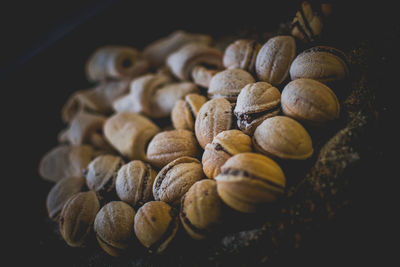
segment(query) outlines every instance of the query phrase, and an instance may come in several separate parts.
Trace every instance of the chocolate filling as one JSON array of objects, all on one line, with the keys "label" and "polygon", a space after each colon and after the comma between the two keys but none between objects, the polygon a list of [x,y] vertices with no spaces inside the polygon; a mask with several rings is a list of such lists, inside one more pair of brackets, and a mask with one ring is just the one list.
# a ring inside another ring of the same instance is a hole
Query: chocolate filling
[{"label": "chocolate filling", "polygon": [[185,101],[185,104],[188,109],[189,109],[191,116],[194,122],[195,120],[195,114],[192,107],[189,103]]},{"label": "chocolate filling", "polygon": [[251,40],[250,45],[251,53],[249,57],[249,59],[246,63],[245,68],[246,69],[250,72],[253,72],[254,70],[254,63],[256,60],[257,53],[256,52],[256,47],[258,43],[256,40]]},{"label": "chocolate filling", "polygon": [[111,248],[117,251],[118,254],[121,254],[124,250],[120,248],[114,246],[108,242],[104,240],[101,236],[97,234],[96,236],[99,240],[100,239],[101,242]]},{"label": "chocolate filling", "polygon": [[[146,152],[150,143],[150,142],[154,136],[149,136],[149,138],[146,138],[148,139],[144,141],[144,145],[143,147],[144,149],[142,150]],[[134,151],[133,149],[132,151]]]},{"label": "chocolate filling", "polygon": [[96,194],[98,198],[102,201],[109,201],[115,198],[116,198],[115,183],[119,169],[121,168],[124,163],[123,162],[119,162],[114,170],[112,174],[107,180],[107,182],[103,184],[103,186],[97,190]]},{"label": "chocolate filling", "polygon": [[276,106],[272,108],[261,112],[253,113],[237,113],[235,112],[237,119],[241,121],[241,123],[245,122],[243,123],[249,124],[253,122],[253,121],[266,115],[269,113],[272,113],[280,110],[280,105],[276,105]]},{"label": "chocolate filling", "polygon": [[247,178],[260,181],[274,187],[278,189],[282,190],[286,189],[284,187],[271,181],[265,179],[250,173],[244,170],[241,170],[229,168],[220,173],[223,175],[242,176],[246,177]]},{"label": "chocolate filling", "polygon": [[301,15],[304,22],[304,24],[308,31],[310,32],[311,36],[309,36],[312,42],[312,40],[313,40],[315,36],[313,31],[304,13],[303,8],[299,8],[301,9],[299,10]]},{"label": "chocolate filling", "polygon": [[64,227],[65,218],[64,217],[62,213],[60,211],[59,214],[57,217],[59,217],[59,229],[63,229]]},{"label": "chocolate filling", "polygon": [[297,28],[303,35],[307,42],[310,42],[311,40],[310,38],[305,31],[301,25],[298,19],[297,21],[292,24],[292,29],[296,27],[297,27]]},{"label": "chocolate filling", "polygon": [[318,46],[307,49],[301,53],[319,52],[326,52],[334,55],[342,59],[347,66],[349,65],[346,55],[341,51],[334,48],[329,47],[325,46]]},{"label": "chocolate filling", "polygon": [[180,215],[183,220],[188,227],[194,232],[200,235],[205,236],[209,233],[208,231],[204,229],[200,229],[193,225],[189,219],[187,217],[185,212],[184,211],[184,201],[186,196],[185,194],[182,198],[181,205]]},{"label": "chocolate filling", "polygon": [[123,162],[119,162],[114,170],[112,175],[104,185],[101,190],[103,192],[110,192],[114,189],[115,185],[115,181],[119,170],[122,166],[123,164]]},{"label": "chocolate filling", "polygon": [[198,65],[206,67],[207,69],[211,69],[213,68],[217,69],[218,65],[213,63],[214,59],[210,59],[210,55],[215,57],[215,53],[207,51],[204,51],[199,53],[192,57],[184,63],[183,69],[185,74],[184,76],[187,77],[191,75],[189,73],[193,72],[192,71],[194,66]]},{"label": "chocolate filling", "polygon": [[232,156],[232,154],[228,152],[228,151],[223,148],[223,146],[218,143],[212,143],[213,148],[217,151],[222,151],[226,153],[231,156]]},{"label": "chocolate filling", "polygon": [[215,93],[209,93],[207,94],[208,98],[212,99],[219,98],[224,98],[229,101],[232,102],[232,101],[236,101],[237,98],[239,93],[237,94],[222,94],[218,92],[219,93],[213,94]]},{"label": "chocolate filling", "polygon": [[111,191],[112,191],[114,185],[115,179],[113,179],[114,175],[112,176],[111,176],[99,191],[99,194],[102,195],[103,195]]},{"label": "chocolate filling", "polygon": [[90,230],[90,226],[91,227],[88,222],[83,221],[79,221],[75,226],[74,224],[74,228],[72,240],[77,243],[80,242],[82,242],[87,235]]},{"label": "chocolate filling", "polygon": [[101,125],[100,127],[96,128],[94,132],[100,135],[103,135],[103,129]]},{"label": "chocolate filling", "polygon": [[177,225],[177,221],[178,211],[174,208],[171,207],[170,211],[171,221],[168,226],[166,230],[159,240],[153,244],[149,247],[149,252],[156,252],[161,245],[172,235]]},{"label": "chocolate filling", "polygon": [[122,61],[121,65],[125,68],[130,68],[133,64],[130,58],[126,58]]},{"label": "chocolate filling", "polygon": [[140,195],[138,199],[138,203],[141,207],[142,204],[144,204],[145,199],[143,199],[144,191],[146,191],[148,182],[150,178],[150,168],[151,168],[149,164],[145,164],[146,169],[145,170],[143,177],[143,182],[141,188],[139,189],[139,193]]},{"label": "chocolate filling", "polygon": [[176,166],[177,165],[172,165],[165,169],[160,171],[159,176],[154,186],[155,196],[154,196],[157,201],[158,198],[158,192],[163,181],[166,175],[170,170]]},{"label": "chocolate filling", "polygon": [[219,66],[215,64],[204,63],[200,63],[199,65],[204,67],[208,70],[218,70],[219,68]]}]

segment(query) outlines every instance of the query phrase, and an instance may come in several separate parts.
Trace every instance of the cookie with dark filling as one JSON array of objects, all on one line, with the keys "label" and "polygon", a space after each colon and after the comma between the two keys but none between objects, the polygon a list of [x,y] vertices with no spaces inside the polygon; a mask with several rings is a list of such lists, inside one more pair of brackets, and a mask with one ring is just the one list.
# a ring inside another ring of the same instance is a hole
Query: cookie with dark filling
[{"label": "cookie with dark filling", "polygon": [[213,138],[219,133],[223,131],[228,130],[232,128],[232,108],[231,103],[227,100],[223,98],[218,98],[207,101],[200,109],[196,118],[195,123],[195,132],[196,138],[201,147],[204,149],[207,144],[212,142]]},{"label": "cookie with dark filling", "polygon": [[65,242],[72,247],[85,247],[90,239],[90,235],[95,218],[100,208],[100,204],[95,192],[91,191],[81,192],[75,194],[68,198],[63,207],[60,214],[58,224],[59,222],[59,231]]},{"label": "cookie with dark filling", "polygon": [[230,207],[238,211],[246,213],[253,213],[259,211],[263,205],[274,202],[284,193],[286,184],[286,178],[280,166],[274,161],[268,157],[257,153],[241,153],[229,158],[222,167],[221,172],[216,178],[218,194],[222,201]]},{"label": "cookie with dark filling", "polygon": [[233,103],[236,101],[237,97],[244,86],[250,83],[254,83],[255,81],[254,77],[248,72],[244,70],[240,69],[227,69],[218,73],[213,76],[210,82],[209,87],[207,92],[210,99],[224,98]]},{"label": "cookie with dark filling", "polygon": [[178,227],[178,211],[166,203],[161,201],[150,201],[141,207],[138,211],[135,217],[134,231],[139,241],[143,245],[152,253],[160,253],[165,250],[176,234]]},{"label": "cookie with dark filling", "polygon": [[255,62],[258,53],[261,47],[261,44],[255,40],[249,39],[239,39],[230,44],[225,50],[224,54],[223,61],[224,66],[228,69],[232,69],[237,68],[245,70],[250,73],[254,73]]},{"label": "cookie with dark filling", "polygon": [[179,205],[182,197],[189,189],[194,183],[204,178],[204,176],[201,163],[196,158],[188,157],[181,157],[166,165],[164,168],[162,168],[156,177],[153,186],[153,193],[154,199],[159,201],[163,201],[172,205]]},{"label": "cookie with dark filling", "polygon": [[124,165],[124,161],[121,157],[112,155],[100,155],[90,162],[87,169],[86,178],[86,183],[89,189],[94,191],[102,197],[108,197],[115,192],[115,183],[118,172],[120,168]]},{"label": "cookie with dark filling", "polygon": [[94,223],[94,229],[98,243],[103,250],[112,256],[118,257],[126,250],[133,235],[133,231],[135,212],[131,206],[121,201],[111,201],[101,208],[101,209],[97,214]]},{"label": "cookie with dark filling", "polygon": [[173,108],[171,113],[171,117],[172,123],[175,129],[183,129],[187,130],[194,131],[195,120],[200,109],[203,104],[207,101],[206,97],[199,94],[187,94],[184,100],[178,100],[175,104]]},{"label": "cookie with dark filling", "polygon": [[182,199],[180,214],[180,219],[187,233],[194,239],[203,239],[209,236],[216,228],[220,224],[221,216],[221,201],[217,193],[217,183],[213,180],[206,179],[197,182],[192,186]]},{"label": "cookie with dark filling", "polygon": [[220,173],[220,169],[223,164],[232,156],[240,153],[252,151],[251,140],[249,136],[238,130],[235,129],[224,131],[215,136],[212,143],[206,145],[202,158],[203,171],[208,178],[214,178]]},{"label": "cookie with dark filling", "polygon": [[306,78],[315,80],[330,86],[337,84],[341,81],[345,81],[349,76],[349,60],[345,53],[342,51],[333,47],[327,46],[317,46],[308,49],[296,56],[291,65],[289,70],[291,79],[294,80],[302,78]]},{"label": "cookie with dark filling", "polygon": [[280,101],[281,95],[278,89],[270,84],[265,82],[259,82],[246,85],[239,94],[234,111],[234,113],[237,119],[237,126],[246,134],[252,135],[257,127],[259,125],[266,119],[277,115],[280,111]]},{"label": "cookie with dark filling", "polygon": [[116,192],[118,197],[123,201],[135,207],[139,207],[145,203],[153,198],[152,189],[153,183],[157,174],[157,173],[149,164],[139,160],[134,160],[125,165],[121,167],[119,171],[116,180]]}]

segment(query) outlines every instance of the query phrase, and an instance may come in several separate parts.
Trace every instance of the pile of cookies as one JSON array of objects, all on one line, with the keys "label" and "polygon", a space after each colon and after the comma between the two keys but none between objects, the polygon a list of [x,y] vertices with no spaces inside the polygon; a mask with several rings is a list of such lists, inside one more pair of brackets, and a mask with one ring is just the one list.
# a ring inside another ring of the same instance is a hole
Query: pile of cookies
[{"label": "pile of cookies", "polygon": [[222,206],[244,213],[264,212],[264,207],[279,200],[286,188],[285,170],[279,166],[281,161],[302,161],[310,158],[314,152],[312,140],[307,127],[325,127],[340,116],[340,104],[333,89],[349,77],[349,69],[345,54],[339,50],[329,46],[315,46],[299,52],[296,43],[309,41],[321,32],[322,23],[305,1],[300,12],[294,19],[292,35],[274,36],[262,45],[256,40],[240,39],[229,44],[223,51],[215,47],[211,36],[177,31],[149,45],[140,51],[132,47],[120,46],[101,47],[90,56],[86,68],[88,80],[95,83],[93,88],[74,92],[62,108],[62,119],[69,126],[59,134],[60,145],[45,154],[40,163],[39,172],[44,179],[55,183],[47,198],[47,209],[50,218],[58,222],[60,233],[68,245],[75,247],[85,246],[89,236],[94,233],[101,248],[114,257],[123,254],[135,238],[151,252],[159,253],[165,250],[181,225],[191,238],[205,239],[225,223]]}]

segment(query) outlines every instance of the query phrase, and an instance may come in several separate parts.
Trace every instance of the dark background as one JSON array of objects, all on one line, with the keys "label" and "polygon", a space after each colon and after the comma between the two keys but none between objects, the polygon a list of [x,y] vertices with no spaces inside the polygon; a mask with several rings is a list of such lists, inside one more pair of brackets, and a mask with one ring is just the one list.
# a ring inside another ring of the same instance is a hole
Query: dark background
[{"label": "dark background", "polygon": [[[129,45],[140,49],[150,42],[164,36],[177,29],[211,34],[216,37],[235,33],[247,29],[263,32],[276,29],[282,23],[292,19],[298,7],[296,1],[269,1],[260,6],[261,2],[231,2],[221,6],[204,2],[186,2],[178,5],[168,2],[138,1],[117,1],[106,0],[81,2],[63,1],[36,1],[6,5],[2,10],[1,22],[0,67],[0,89],[2,93],[2,125],[3,146],[10,160],[5,162],[6,180],[17,186],[18,190],[8,190],[14,200],[16,192],[25,191],[17,197],[23,205],[17,209],[12,209],[15,215],[24,215],[28,210],[39,223],[45,215],[45,198],[52,185],[43,181],[37,176],[37,166],[42,155],[57,145],[57,133],[66,126],[61,122],[60,109],[72,92],[90,87],[84,75],[84,65],[89,55],[97,47],[108,44]],[[394,202],[390,183],[399,176],[390,172],[384,164],[392,159],[387,148],[391,142],[389,127],[392,121],[389,115],[393,112],[394,92],[399,90],[395,82],[399,40],[399,25],[395,8],[379,3],[339,3],[335,7],[340,14],[336,20],[336,30],[333,34],[338,40],[353,43],[359,40],[366,40],[373,51],[370,62],[374,67],[370,75],[375,75],[379,86],[377,91],[376,106],[379,116],[380,134],[376,141],[376,165],[363,184],[354,188],[355,200],[333,223],[317,233],[313,242],[300,251],[298,259],[307,264],[326,262],[335,264],[379,262],[386,261],[391,249],[385,247],[395,236],[388,228],[392,223],[392,213],[387,204]],[[29,231],[33,238],[23,238],[24,242],[32,242],[33,246],[42,250],[37,256],[64,257],[60,247],[52,248],[37,244],[38,235],[50,232],[41,224],[32,226],[35,221],[24,219],[17,232]],[[65,262],[72,263],[74,259],[70,258]]]}]

